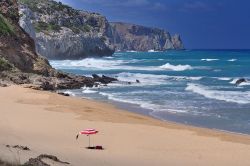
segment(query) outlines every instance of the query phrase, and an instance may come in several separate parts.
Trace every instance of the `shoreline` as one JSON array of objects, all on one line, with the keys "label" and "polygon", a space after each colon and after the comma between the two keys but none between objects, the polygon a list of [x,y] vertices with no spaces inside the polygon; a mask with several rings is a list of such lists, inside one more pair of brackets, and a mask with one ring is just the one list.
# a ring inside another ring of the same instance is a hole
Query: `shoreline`
[{"label": "shoreline", "polygon": [[[155,165],[211,165],[211,161],[215,165],[234,165],[239,162],[243,165],[249,165],[250,143],[250,136],[235,134],[169,122],[165,122],[154,118],[120,109],[113,105],[86,99],[82,99],[75,97],[67,97],[51,92],[28,89],[18,86],[12,86],[10,87],[0,88],[0,100],[2,108],[0,111],[1,115],[0,120],[0,132],[2,133],[0,139],[0,158],[11,160],[12,154],[4,145],[20,145],[27,146],[32,150],[29,152],[21,152],[19,157],[22,164],[29,159],[45,153],[55,155],[63,161],[69,162],[73,165],[81,165],[82,161],[89,165]],[[75,135],[78,131],[89,127],[97,129],[101,132],[93,137],[93,144],[102,145],[105,150],[101,151],[90,151],[85,149],[87,142],[86,138],[82,136],[79,141],[75,141]],[[235,158],[235,153],[241,154]]]},{"label": "shoreline", "polygon": [[[139,115],[154,119],[161,122],[169,124],[176,125],[181,127],[185,127],[196,130],[196,129],[207,130],[214,132],[216,132],[228,134],[243,136],[249,137],[250,139],[250,134],[243,133],[230,131],[226,130],[216,129],[218,128],[212,128],[196,125],[191,124],[187,123],[186,124],[184,123],[178,122],[171,120],[161,119],[155,116],[148,114],[142,112],[144,111],[130,111],[130,109],[127,109],[119,106],[119,104],[122,102],[111,101],[110,99],[111,102],[107,104],[114,105],[114,107],[122,111],[128,112]],[[102,101],[86,98],[82,97],[70,96],[71,97],[79,98],[85,100],[93,101],[103,103],[104,105],[104,102]],[[154,110],[148,109],[143,108],[138,105],[129,103],[121,103],[124,104],[133,105],[136,107],[137,107],[142,110],[146,110],[149,112]]]},{"label": "shoreline", "polygon": [[[150,114],[151,111],[155,111],[151,109],[147,109],[142,107],[138,104],[127,103],[125,102],[120,102],[109,99],[107,99],[108,104],[113,105],[118,109],[123,111],[130,112],[136,114],[137,114],[158,120],[162,122],[164,122],[179,125],[183,126],[187,126],[195,128],[199,128],[207,130],[211,130],[213,131],[226,133],[240,135],[245,136],[249,136],[250,138],[250,134],[241,132],[226,130],[227,129],[222,129],[210,127],[202,126],[201,124],[197,124],[187,123],[177,121],[169,119],[164,119]],[[97,102],[104,103],[107,101],[105,100],[101,100],[93,99],[83,96],[72,96],[72,94],[70,94],[70,97],[77,98],[85,100],[95,101]],[[62,92],[66,92],[69,90],[66,90]],[[167,113],[170,115],[171,115],[171,113]],[[125,108],[126,107],[128,108]],[[138,111],[139,110],[141,111]]]},{"label": "shoreline", "polygon": [[[165,125],[171,125],[187,129],[193,131],[199,132],[199,130],[205,130],[209,132],[213,132],[225,134],[234,135],[238,136],[249,137],[249,142],[250,140],[250,134],[248,134],[236,132],[231,131],[212,128],[189,124],[182,123],[169,120],[161,119],[153,116],[149,114],[144,114],[143,111],[142,112],[138,111],[137,112],[133,111],[120,107],[119,108],[119,104],[115,104],[115,103],[119,103],[133,105],[142,110],[147,110],[148,111],[152,109],[147,109],[143,108],[138,105],[129,103],[125,103],[109,100],[111,102],[105,103],[105,101],[101,101],[83,97],[74,96],[71,95],[66,97],[73,98],[87,101],[101,104],[110,106],[114,108],[115,110],[124,112],[125,113],[130,113],[135,115],[144,117],[154,121],[158,122],[158,123],[154,124],[154,123],[149,125],[157,125],[161,126],[162,128],[162,124],[163,122],[163,126],[166,127]],[[41,92],[46,92],[58,95],[60,96],[61,95],[54,92],[47,91],[43,91]],[[37,90],[35,91],[39,91],[41,90]],[[160,125],[158,124],[159,123],[160,123]]]}]

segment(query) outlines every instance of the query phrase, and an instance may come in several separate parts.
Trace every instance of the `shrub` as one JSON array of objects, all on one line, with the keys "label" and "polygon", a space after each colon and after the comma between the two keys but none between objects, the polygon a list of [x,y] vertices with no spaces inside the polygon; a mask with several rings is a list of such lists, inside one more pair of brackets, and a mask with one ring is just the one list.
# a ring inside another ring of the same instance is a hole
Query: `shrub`
[{"label": "shrub", "polygon": [[8,61],[1,57],[0,58],[0,71],[2,71],[11,70],[13,67]]},{"label": "shrub", "polygon": [[57,32],[61,30],[61,27],[59,25],[51,23],[48,23],[40,21],[34,24],[34,25],[36,32],[47,31],[57,31]]}]

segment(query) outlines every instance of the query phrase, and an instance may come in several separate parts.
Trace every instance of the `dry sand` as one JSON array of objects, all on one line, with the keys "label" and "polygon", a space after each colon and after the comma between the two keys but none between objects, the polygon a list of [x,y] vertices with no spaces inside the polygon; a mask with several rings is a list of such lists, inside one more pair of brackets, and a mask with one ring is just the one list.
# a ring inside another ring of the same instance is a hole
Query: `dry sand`
[{"label": "dry sand", "polygon": [[[201,166],[205,165],[210,166],[234,166],[238,165],[243,166],[250,166],[250,137],[241,135],[227,133],[206,129],[198,128],[160,121],[152,118],[120,110],[111,105],[103,103],[88,100],[62,96],[52,93],[32,90],[23,88],[19,86],[12,86],[5,88],[0,88],[0,158],[12,161],[25,162],[31,157],[35,157],[43,153],[54,155],[63,161],[71,162],[70,165],[85,166],[126,166],[130,165],[157,166],[175,165],[180,166]],[[92,144],[97,145],[101,145],[106,149],[102,151],[84,149],[88,144],[88,137],[82,135],[77,142],[75,138],[77,132],[86,128],[94,128],[100,131],[97,135],[91,137]],[[6,148],[5,144],[16,145],[24,145],[29,147],[32,151],[27,152]],[[51,165],[60,165],[55,162]]]}]

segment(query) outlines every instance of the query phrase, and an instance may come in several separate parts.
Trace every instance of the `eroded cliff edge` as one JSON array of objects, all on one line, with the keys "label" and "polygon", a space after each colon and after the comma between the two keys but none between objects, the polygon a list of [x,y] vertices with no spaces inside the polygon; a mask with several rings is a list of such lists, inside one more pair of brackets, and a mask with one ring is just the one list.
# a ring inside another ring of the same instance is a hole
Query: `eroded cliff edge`
[{"label": "eroded cliff edge", "polygon": [[151,28],[132,24],[122,23],[111,23],[103,16],[97,13],[93,13],[85,11],[73,9],[72,7],[63,4],[52,0],[19,0],[20,6],[20,16],[21,14],[20,24],[24,29],[35,40],[37,52],[42,55],[50,59],[79,59],[91,56],[110,56],[116,51],[126,51],[130,50],[139,51],[146,51],[150,50],[163,51],[171,49],[179,50],[184,48],[182,41],[179,35],[175,35],[171,36],[170,33],[164,30],[156,28]]}]

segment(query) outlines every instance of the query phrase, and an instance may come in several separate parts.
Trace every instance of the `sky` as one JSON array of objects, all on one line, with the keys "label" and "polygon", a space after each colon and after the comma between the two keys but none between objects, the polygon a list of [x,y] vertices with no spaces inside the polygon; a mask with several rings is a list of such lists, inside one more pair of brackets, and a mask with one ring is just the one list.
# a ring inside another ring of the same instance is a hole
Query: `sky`
[{"label": "sky", "polygon": [[168,31],[172,34],[176,33],[180,34],[186,48],[189,49],[250,49],[250,0],[59,0],[75,8],[99,13],[107,17],[108,20],[112,22],[126,22],[153,27],[162,28]]}]

